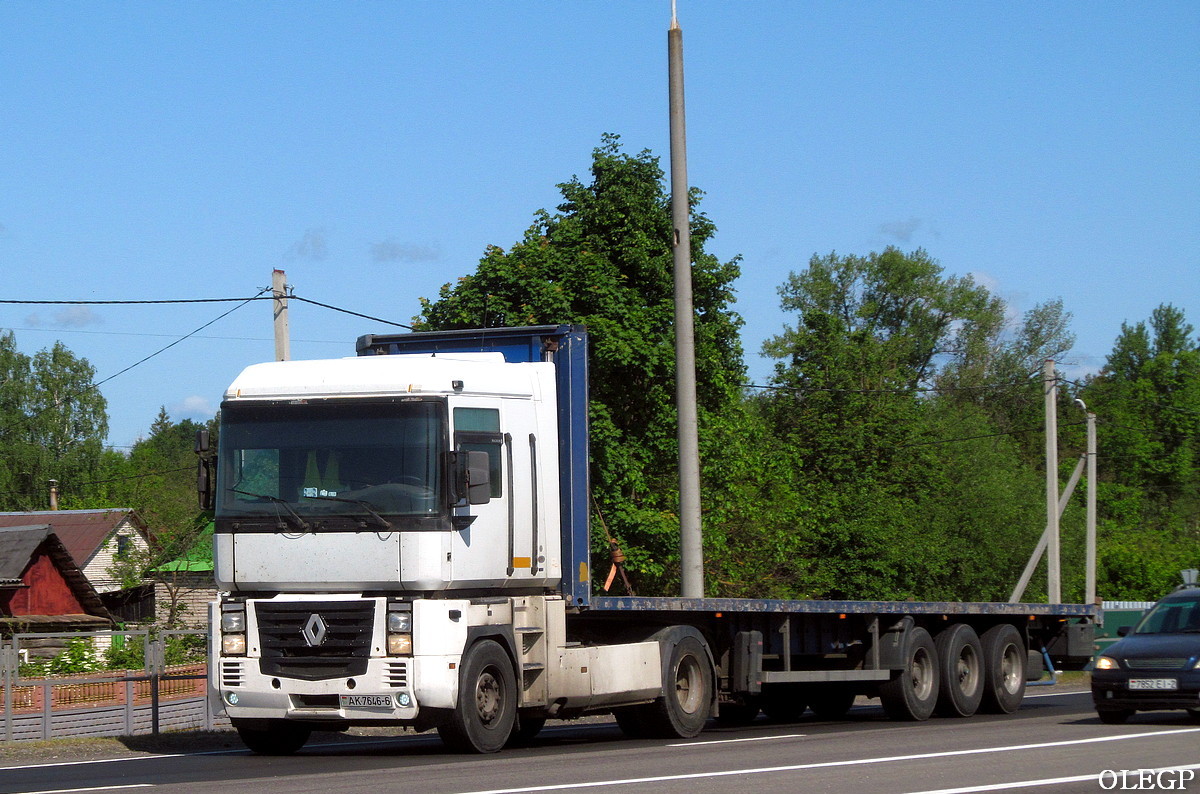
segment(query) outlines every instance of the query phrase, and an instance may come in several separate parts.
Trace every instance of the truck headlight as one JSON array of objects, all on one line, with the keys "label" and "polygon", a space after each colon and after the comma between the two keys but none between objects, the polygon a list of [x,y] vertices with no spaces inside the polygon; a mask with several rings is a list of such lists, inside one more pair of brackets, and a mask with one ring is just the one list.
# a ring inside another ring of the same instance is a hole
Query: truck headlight
[{"label": "truck headlight", "polygon": [[388,620],[387,631],[393,633],[411,633],[412,629],[412,616],[411,612],[391,611],[388,614]]},{"label": "truck headlight", "polygon": [[1095,669],[1100,670],[1104,670],[1119,669],[1119,663],[1111,657],[1105,656],[1100,656],[1095,663]]},{"label": "truck headlight", "polygon": [[412,638],[410,634],[389,634],[387,638],[387,651],[389,655],[397,656],[404,655],[411,655],[413,649]]},{"label": "truck headlight", "polygon": [[245,655],[246,651],[246,636],[243,634],[224,634],[222,637],[222,651],[223,655]]},{"label": "truck headlight", "polygon": [[245,612],[241,610],[235,611],[223,611],[221,617],[221,628],[223,632],[244,632],[246,627],[246,617]]}]

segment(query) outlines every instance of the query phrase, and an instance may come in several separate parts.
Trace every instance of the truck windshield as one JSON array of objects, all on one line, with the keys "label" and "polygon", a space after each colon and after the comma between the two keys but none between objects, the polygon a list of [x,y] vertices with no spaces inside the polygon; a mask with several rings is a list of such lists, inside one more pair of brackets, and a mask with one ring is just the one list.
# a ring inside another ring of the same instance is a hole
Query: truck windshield
[{"label": "truck windshield", "polygon": [[445,413],[442,404],[430,401],[377,403],[341,402],[282,405],[227,404],[223,406],[218,468],[220,485],[216,503],[217,518],[273,517],[299,529],[307,528],[307,521],[342,515],[362,516],[375,526],[388,525],[383,516],[430,516],[439,512],[443,503],[441,465],[445,434]]}]

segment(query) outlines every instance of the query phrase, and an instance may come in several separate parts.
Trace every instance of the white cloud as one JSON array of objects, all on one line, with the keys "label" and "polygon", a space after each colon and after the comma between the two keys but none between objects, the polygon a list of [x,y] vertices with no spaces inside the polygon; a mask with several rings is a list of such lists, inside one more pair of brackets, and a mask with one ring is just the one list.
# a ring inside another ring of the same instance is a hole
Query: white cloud
[{"label": "white cloud", "polygon": [[69,328],[80,328],[85,326],[103,324],[103,319],[87,306],[70,306],[59,311],[54,315],[55,323],[61,326]]},{"label": "white cloud", "polygon": [[185,398],[172,406],[169,413],[174,417],[188,418],[195,420],[202,419],[206,420],[214,416],[216,412],[209,398],[197,395],[193,395]]}]

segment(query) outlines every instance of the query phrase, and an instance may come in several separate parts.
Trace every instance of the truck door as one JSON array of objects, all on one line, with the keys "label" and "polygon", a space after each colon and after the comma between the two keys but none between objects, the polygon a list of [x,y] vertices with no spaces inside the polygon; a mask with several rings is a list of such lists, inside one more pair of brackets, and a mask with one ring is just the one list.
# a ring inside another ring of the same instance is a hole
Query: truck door
[{"label": "truck door", "polygon": [[539,518],[536,471],[538,447],[533,430],[533,408],[530,400],[477,398],[455,404],[452,414],[454,447],[458,451],[482,451],[489,456],[491,499],[487,504],[458,508],[456,512],[476,517],[465,530],[458,530],[452,545],[452,579],[459,588],[470,582],[478,584],[523,583],[546,578],[543,542],[537,538]]}]

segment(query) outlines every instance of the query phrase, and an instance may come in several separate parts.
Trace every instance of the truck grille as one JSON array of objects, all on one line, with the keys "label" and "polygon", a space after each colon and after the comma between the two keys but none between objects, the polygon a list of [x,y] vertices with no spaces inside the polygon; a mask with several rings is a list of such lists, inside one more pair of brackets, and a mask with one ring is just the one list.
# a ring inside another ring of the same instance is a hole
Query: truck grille
[{"label": "truck grille", "polygon": [[263,674],[306,680],[315,680],[362,675],[367,669],[374,618],[374,601],[332,602],[307,602],[257,603],[256,611],[261,649],[260,669]]}]

